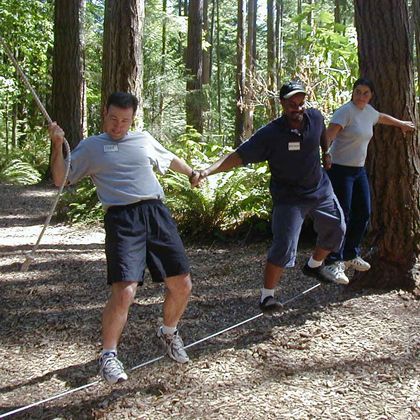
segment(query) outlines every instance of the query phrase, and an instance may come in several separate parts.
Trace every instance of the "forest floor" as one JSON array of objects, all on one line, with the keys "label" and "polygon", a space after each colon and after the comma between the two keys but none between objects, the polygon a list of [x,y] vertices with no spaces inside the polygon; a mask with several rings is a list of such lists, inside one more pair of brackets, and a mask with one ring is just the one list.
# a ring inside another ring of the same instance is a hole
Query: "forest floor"
[{"label": "forest floor", "polygon": [[[189,348],[190,363],[180,366],[165,357],[129,372],[129,381],[112,387],[97,379],[97,357],[100,350],[100,326],[102,309],[109,293],[105,283],[104,233],[101,227],[79,227],[54,224],[47,230],[35,260],[26,274],[18,269],[36,240],[55,193],[51,187],[21,187],[0,185],[0,415],[86,384],[94,383],[87,388],[30,408],[18,414],[13,418],[52,419],[403,419],[420,419],[419,379],[420,331],[420,302],[404,291],[354,290],[350,287],[324,284],[285,306],[284,313],[271,317],[261,316],[257,306],[262,271],[268,243],[188,246],[194,282],[193,294],[179,330],[187,345],[244,321],[248,322]],[[128,370],[163,355],[155,334],[161,321],[162,287],[148,281],[138,291],[119,350],[120,357]],[[302,275],[299,269],[309,254],[309,247],[301,246],[296,268],[288,270],[277,294],[284,301],[315,285],[315,281]]]}]

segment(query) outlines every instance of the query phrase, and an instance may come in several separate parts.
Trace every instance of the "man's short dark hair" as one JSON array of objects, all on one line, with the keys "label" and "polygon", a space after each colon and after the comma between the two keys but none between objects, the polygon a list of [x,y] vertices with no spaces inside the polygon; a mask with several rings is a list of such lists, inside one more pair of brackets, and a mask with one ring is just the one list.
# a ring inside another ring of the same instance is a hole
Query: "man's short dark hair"
[{"label": "man's short dark hair", "polygon": [[113,92],[108,98],[106,105],[107,110],[112,105],[124,109],[133,108],[133,114],[135,114],[137,110],[138,104],[138,100],[135,96],[130,93],[122,92]]}]

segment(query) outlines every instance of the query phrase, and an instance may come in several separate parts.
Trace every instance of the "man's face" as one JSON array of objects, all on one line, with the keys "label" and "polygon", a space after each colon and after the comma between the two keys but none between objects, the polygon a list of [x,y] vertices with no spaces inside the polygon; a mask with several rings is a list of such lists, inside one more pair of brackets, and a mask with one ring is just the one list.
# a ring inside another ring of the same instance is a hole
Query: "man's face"
[{"label": "man's face", "polygon": [[134,116],[133,109],[131,108],[120,108],[111,104],[108,109],[105,110],[104,115],[104,131],[114,140],[118,140],[125,136],[132,124]]},{"label": "man's face", "polygon": [[303,119],[303,113],[305,109],[305,93],[298,93],[287,99],[282,99],[281,102],[283,109],[284,114],[290,121],[295,122],[301,122]]}]

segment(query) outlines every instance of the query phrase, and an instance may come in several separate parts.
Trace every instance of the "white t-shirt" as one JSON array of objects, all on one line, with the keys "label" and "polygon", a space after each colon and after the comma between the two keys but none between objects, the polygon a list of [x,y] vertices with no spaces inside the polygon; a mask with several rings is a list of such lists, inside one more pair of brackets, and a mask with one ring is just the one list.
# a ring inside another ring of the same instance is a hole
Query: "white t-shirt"
[{"label": "white t-shirt", "polygon": [[374,109],[369,103],[362,109],[357,108],[351,100],[342,106],[334,113],[330,122],[336,124],[340,125],[342,129],[334,140],[331,148],[332,162],[336,164],[354,167],[363,167],[366,159],[368,144],[373,135],[373,127],[378,121],[380,113]]},{"label": "white t-shirt", "polygon": [[164,192],[157,179],[153,169],[154,167],[162,174],[166,172],[175,155],[166,149],[147,132],[130,132],[120,140],[114,140],[106,133],[86,138],[79,143],[72,153],[69,180],[70,184],[74,184],[85,176],[90,176],[96,187],[98,196],[104,208],[116,205],[125,205],[147,199],[164,199]]}]

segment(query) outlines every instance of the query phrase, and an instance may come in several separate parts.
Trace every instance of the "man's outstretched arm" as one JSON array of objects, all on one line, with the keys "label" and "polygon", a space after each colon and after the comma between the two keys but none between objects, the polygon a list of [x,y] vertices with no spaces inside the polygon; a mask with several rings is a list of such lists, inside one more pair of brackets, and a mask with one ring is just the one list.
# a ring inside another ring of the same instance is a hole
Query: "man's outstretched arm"
[{"label": "man's outstretched arm", "polygon": [[48,130],[52,145],[52,149],[50,161],[51,168],[53,180],[56,186],[61,186],[65,177],[66,166],[63,153],[64,133],[62,129],[57,123],[53,122],[50,125]]}]

